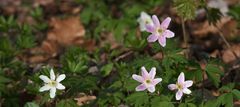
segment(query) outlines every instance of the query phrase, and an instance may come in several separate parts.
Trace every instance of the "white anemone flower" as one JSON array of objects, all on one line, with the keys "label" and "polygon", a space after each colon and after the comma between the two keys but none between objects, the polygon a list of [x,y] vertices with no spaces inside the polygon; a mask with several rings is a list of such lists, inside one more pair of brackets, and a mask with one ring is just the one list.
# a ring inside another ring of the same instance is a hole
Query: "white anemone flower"
[{"label": "white anemone flower", "polygon": [[65,86],[60,83],[61,81],[65,79],[66,75],[64,74],[59,75],[56,79],[56,77],[52,68],[50,71],[50,78],[48,78],[48,77],[44,75],[40,75],[39,78],[45,82],[44,86],[43,86],[38,90],[41,92],[50,90],[50,98],[54,98],[56,94],[56,90],[58,89],[59,90],[64,90],[65,88]]},{"label": "white anemone flower", "polygon": [[192,80],[186,80],[185,82],[185,77],[183,72],[181,72],[179,76],[176,84],[172,84],[168,85],[168,88],[171,90],[178,90],[175,97],[176,97],[176,100],[180,100],[182,98],[183,94],[190,94],[191,92],[191,90],[187,89],[192,86],[193,82]]},{"label": "white anemone flower", "polygon": [[141,12],[141,14],[139,18],[137,20],[140,25],[140,30],[142,31],[146,31],[146,25],[149,25],[147,24],[152,25],[153,25],[153,22],[151,16],[149,15],[145,12]]}]

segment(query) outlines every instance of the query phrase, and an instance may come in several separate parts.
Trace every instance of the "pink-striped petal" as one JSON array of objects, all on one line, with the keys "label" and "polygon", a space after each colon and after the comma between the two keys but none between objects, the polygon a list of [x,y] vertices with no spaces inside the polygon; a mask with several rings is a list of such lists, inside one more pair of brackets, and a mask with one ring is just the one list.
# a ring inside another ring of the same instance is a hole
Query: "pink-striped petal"
[{"label": "pink-striped petal", "polygon": [[170,31],[171,30],[166,30],[163,34],[163,36],[167,38],[171,38],[175,36],[174,32]]},{"label": "pink-striped petal", "polygon": [[155,79],[154,79],[152,84],[155,86],[157,84],[162,81],[162,78],[157,78]]},{"label": "pink-striped petal", "polygon": [[154,22],[155,27],[160,27],[160,23],[158,17],[155,15],[153,15],[152,18],[153,24]]},{"label": "pink-striped petal", "polygon": [[180,84],[184,85],[185,77],[183,72],[181,72],[178,78],[178,84]]},{"label": "pink-striped petal", "polygon": [[163,36],[159,36],[158,41],[161,46],[164,47],[166,46],[166,38]]},{"label": "pink-striped petal", "polygon": [[154,41],[158,40],[158,36],[156,34],[152,34],[147,38],[148,42],[156,42]]},{"label": "pink-striped petal", "polygon": [[146,27],[146,31],[151,33],[155,32],[155,27],[151,24],[146,24],[145,27]]},{"label": "pink-striped petal", "polygon": [[179,90],[178,90],[176,94],[176,100],[180,100],[183,94],[183,92]]},{"label": "pink-striped petal", "polygon": [[143,67],[145,66],[141,67],[141,70],[142,76],[144,80],[150,77],[149,76],[149,75],[145,67]]},{"label": "pink-striped petal", "polygon": [[135,90],[138,91],[143,91],[147,88],[146,87],[144,84],[140,84],[142,85],[137,86]]},{"label": "pink-striped petal", "polygon": [[176,90],[177,88],[176,84],[169,84],[168,87],[170,90]]},{"label": "pink-striped petal", "polygon": [[152,93],[155,92],[155,86],[151,86],[147,88],[148,91]]},{"label": "pink-striped petal", "polygon": [[154,67],[152,67],[149,73],[150,78],[153,79],[154,79],[154,78],[156,74],[156,68]]},{"label": "pink-striped petal", "polygon": [[161,27],[165,28],[166,29],[167,29],[170,23],[171,19],[172,18],[168,17],[165,19],[164,20],[161,24]]},{"label": "pink-striped petal", "polygon": [[192,80],[187,80],[186,82],[185,80],[184,87],[187,87],[185,88],[192,86],[193,82]]},{"label": "pink-striped petal", "polygon": [[141,76],[134,74],[133,73],[132,78],[137,81],[142,83],[143,82],[143,78]]}]

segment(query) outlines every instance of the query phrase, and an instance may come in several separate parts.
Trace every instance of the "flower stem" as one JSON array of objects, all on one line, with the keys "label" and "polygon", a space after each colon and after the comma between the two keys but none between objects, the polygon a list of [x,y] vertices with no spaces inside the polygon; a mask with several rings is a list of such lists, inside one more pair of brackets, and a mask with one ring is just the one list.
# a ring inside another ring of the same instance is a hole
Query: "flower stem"
[{"label": "flower stem", "polygon": [[204,100],[204,76],[205,70],[203,68],[202,73],[202,91],[201,89],[202,93],[202,100]]},{"label": "flower stem", "polygon": [[181,17],[182,27],[183,34],[184,44],[184,48],[188,48],[188,38],[186,34],[185,24],[185,20],[182,18]]}]

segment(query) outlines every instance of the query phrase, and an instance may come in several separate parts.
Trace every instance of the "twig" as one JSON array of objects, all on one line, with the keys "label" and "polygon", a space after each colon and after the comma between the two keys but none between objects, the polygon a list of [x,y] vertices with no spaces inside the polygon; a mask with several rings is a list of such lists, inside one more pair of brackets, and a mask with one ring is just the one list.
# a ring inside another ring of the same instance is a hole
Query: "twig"
[{"label": "twig", "polygon": [[184,47],[188,48],[188,38],[186,34],[185,23],[184,19],[182,18],[181,17],[182,27],[183,35],[184,43]]},{"label": "twig", "polygon": [[232,50],[231,46],[224,36],[222,32],[218,26],[214,26],[218,29],[219,33],[219,34],[222,39],[227,46],[228,50],[229,48],[230,50],[237,59],[240,60],[240,59],[233,49]]},{"label": "twig", "polygon": [[125,53],[122,55],[121,55],[114,59],[116,60],[113,61],[119,61],[121,59],[125,58],[127,56],[132,54],[133,52],[134,51],[130,51],[126,53]]}]

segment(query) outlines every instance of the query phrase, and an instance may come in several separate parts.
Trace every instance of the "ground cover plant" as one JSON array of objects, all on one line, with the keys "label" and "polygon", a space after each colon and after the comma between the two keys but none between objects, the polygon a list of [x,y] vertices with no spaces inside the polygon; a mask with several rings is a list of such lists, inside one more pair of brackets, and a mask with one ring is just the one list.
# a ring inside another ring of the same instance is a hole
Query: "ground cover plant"
[{"label": "ground cover plant", "polygon": [[240,106],[240,93],[239,89],[240,75],[240,36],[240,2],[237,0],[0,0],[0,107],[76,107],[80,106],[87,107],[229,107]]}]

